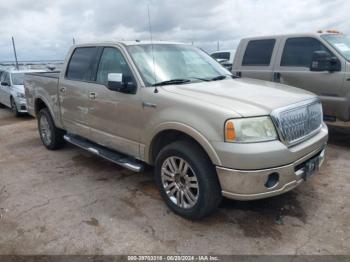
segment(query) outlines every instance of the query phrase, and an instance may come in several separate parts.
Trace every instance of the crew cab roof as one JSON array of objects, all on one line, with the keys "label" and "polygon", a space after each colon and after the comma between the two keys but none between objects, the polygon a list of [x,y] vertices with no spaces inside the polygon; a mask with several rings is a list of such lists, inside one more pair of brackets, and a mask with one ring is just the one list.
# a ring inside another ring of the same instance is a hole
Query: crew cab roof
[{"label": "crew cab roof", "polygon": [[80,44],[74,45],[74,47],[78,47],[95,46],[114,45],[134,46],[137,45],[147,45],[152,44],[156,45],[163,44],[169,44],[186,45],[190,45],[186,43],[177,42],[165,41],[151,41],[135,40],[133,41],[114,41],[102,42],[90,43]]},{"label": "crew cab roof", "polygon": [[324,31],[320,32],[307,32],[299,33],[283,34],[269,35],[265,35],[253,37],[247,37],[241,39],[244,40],[263,39],[267,39],[285,37],[311,37],[309,36],[317,37],[323,35],[338,35],[342,33],[335,33]]}]

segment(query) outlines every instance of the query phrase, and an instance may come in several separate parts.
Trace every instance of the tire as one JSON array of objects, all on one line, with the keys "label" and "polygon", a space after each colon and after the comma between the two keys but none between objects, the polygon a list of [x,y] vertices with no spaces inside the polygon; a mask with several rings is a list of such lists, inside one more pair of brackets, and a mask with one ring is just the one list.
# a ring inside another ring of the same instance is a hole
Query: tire
[{"label": "tire", "polygon": [[[218,180],[215,168],[207,155],[200,146],[190,141],[178,141],[168,145],[161,150],[156,159],[155,164],[155,178],[162,197],[170,209],[177,214],[185,218],[192,220],[202,218],[210,214],[217,208],[221,201],[222,197],[220,184]],[[183,172],[178,171],[182,168]],[[186,164],[188,165],[186,169]]]},{"label": "tire", "polygon": [[63,137],[65,133],[65,131],[56,127],[49,111],[47,108],[40,110],[37,117],[38,121],[38,128],[40,137],[43,144],[47,149],[51,150],[55,150],[60,148],[63,147],[63,146],[65,142]]},{"label": "tire", "polygon": [[22,114],[20,113],[19,113],[14,99],[13,98],[13,97],[10,98],[11,106],[11,110],[13,114],[15,117],[18,117]]}]

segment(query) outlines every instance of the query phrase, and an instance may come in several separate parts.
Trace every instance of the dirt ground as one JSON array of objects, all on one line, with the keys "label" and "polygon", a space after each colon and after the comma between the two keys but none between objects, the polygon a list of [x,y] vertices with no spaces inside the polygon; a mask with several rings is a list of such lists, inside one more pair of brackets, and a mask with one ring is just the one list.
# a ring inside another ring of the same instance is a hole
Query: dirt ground
[{"label": "dirt ground", "polygon": [[200,221],[192,222],[175,215],[168,209],[160,198],[151,172],[139,174],[123,169],[116,165],[92,155],[71,145],[67,145],[64,149],[54,152],[46,150],[42,145],[37,132],[36,120],[28,116],[15,119],[7,109],[0,109],[0,254],[291,254],[350,254],[350,135],[331,129],[326,162],[320,172],[298,188],[284,195],[268,199],[250,202],[224,200],[219,209],[214,215]]}]

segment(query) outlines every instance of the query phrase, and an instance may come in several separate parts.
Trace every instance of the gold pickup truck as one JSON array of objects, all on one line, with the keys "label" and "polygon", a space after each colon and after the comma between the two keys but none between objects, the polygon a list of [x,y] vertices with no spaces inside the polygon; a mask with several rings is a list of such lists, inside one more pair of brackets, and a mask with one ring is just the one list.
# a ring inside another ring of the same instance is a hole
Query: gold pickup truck
[{"label": "gold pickup truck", "polygon": [[328,131],[322,120],[322,108],[319,99],[312,93],[289,86],[257,80],[236,78],[207,54],[191,45],[162,42],[147,42],[134,41],[78,45],[71,48],[61,72],[26,74],[25,89],[29,114],[38,118],[38,128],[42,142],[50,150],[58,149],[67,141],[131,170],[141,172],[146,164],[154,167],[155,177],[160,193],[171,210],[185,218],[196,219],[209,214],[217,208],[223,196],[233,199],[250,200],[278,195],[294,188],[317,171],[323,162],[328,135]]}]

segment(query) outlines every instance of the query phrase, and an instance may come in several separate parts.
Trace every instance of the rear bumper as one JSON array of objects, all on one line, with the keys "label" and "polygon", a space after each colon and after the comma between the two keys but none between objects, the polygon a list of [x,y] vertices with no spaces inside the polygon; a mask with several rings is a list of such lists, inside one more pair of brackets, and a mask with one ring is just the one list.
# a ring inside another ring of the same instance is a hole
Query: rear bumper
[{"label": "rear bumper", "polygon": [[[221,187],[223,196],[231,199],[242,200],[252,200],[270,197],[284,193],[298,186],[304,179],[305,168],[304,163],[313,158],[318,158],[319,162],[319,168],[323,163],[326,143],[316,150],[299,159],[291,164],[274,168],[255,170],[238,170],[220,167],[216,167],[217,172]],[[279,181],[271,187],[267,187],[266,183],[271,174],[278,174]]]}]

